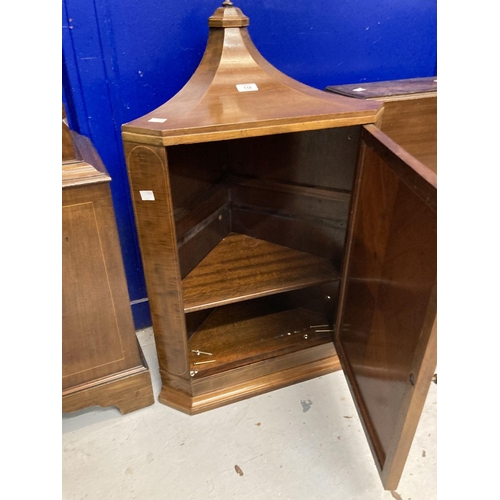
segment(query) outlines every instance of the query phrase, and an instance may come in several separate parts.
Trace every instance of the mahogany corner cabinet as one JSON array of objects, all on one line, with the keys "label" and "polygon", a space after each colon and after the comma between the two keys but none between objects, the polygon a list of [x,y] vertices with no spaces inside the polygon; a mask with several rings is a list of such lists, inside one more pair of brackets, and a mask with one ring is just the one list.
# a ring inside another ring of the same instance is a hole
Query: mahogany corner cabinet
[{"label": "mahogany corner cabinet", "polygon": [[356,99],[314,89],[285,76],[261,56],[247,33],[248,18],[228,0],[209,18],[209,39],[201,63],[189,81],[172,99],[146,115],[122,126],[122,134],[162,380],[159,401],[191,415],[343,368],[386,490],[396,488],[436,366],[436,175],[377,128],[383,112],[383,102]]}]

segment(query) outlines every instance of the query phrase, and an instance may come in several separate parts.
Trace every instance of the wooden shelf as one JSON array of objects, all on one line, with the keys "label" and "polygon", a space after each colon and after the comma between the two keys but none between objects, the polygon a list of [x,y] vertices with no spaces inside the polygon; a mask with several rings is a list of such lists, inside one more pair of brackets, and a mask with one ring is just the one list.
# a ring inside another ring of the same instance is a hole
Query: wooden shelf
[{"label": "wooden shelf", "polygon": [[235,233],[231,233],[220,242],[182,281],[184,305],[184,312],[187,313],[259,297],[298,289],[338,279],[338,272],[329,260],[251,237]]},{"label": "wooden shelf", "polygon": [[[269,314],[262,301],[253,303],[246,302],[215,309],[193,335],[189,341],[190,357],[190,369],[197,371],[196,377],[208,375],[297,351],[332,342],[331,326],[317,326],[328,325],[327,319],[320,313],[300,308],[290,309]],[[196,354],[195,349],[210,354]]]}]

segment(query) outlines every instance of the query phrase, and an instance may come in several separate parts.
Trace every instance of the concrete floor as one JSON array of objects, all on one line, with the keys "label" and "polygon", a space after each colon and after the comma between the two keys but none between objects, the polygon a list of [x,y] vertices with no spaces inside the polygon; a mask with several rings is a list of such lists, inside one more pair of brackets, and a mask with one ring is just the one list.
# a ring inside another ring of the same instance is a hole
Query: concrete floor
[{"label": "concrete floor", "polygon": [[[342,372],[338,372],[194,416],[188,416],[158,403],[151,406],[123,416],[114,408],[92,408],[69,414],[63,414],[62,426],[63,434],[63,500],[176,500],[237,499],[268,500],[279,498],[294,500],[338,499],[343,500],[380,500],[393,498],[407,500],[433,500],[437,497],[436,435],[437,386],[432,384],[406,466],[398,488],[395,492],[384,491]],[[159,393],[160,383],[153,335],[151,328],[136,332],[151,371],[155,395]]]}]

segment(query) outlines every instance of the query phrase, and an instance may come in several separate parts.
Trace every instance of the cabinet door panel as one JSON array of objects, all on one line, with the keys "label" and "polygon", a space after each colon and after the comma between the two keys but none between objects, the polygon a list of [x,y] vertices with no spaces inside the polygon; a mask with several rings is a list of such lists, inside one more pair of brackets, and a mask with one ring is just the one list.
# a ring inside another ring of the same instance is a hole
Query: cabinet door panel
[{"label": "cabinet door panel", "polygon": [[335,338],[340,359],[385,488],[395,489],[399,481],[436,365],[436,265],[437,231],[436,205],[437,189],[436,175],[372,125],[363,127],[359,160],[352,202],[342,278],[341,295]]}]

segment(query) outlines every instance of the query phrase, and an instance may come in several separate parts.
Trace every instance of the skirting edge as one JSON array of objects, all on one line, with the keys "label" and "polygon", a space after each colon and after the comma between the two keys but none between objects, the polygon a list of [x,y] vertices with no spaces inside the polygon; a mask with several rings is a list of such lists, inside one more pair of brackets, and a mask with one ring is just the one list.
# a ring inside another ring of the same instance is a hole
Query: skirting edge
[{"label": "skirting edge", "polygon": [[329,357],[253,379],[221,389],[195,396],[191,396],[164,383],[158,399],[160,403],[190,415],[198,414],[216,408],[304,381],[334,372],[341,369],[339,357],[335,355]]}]

